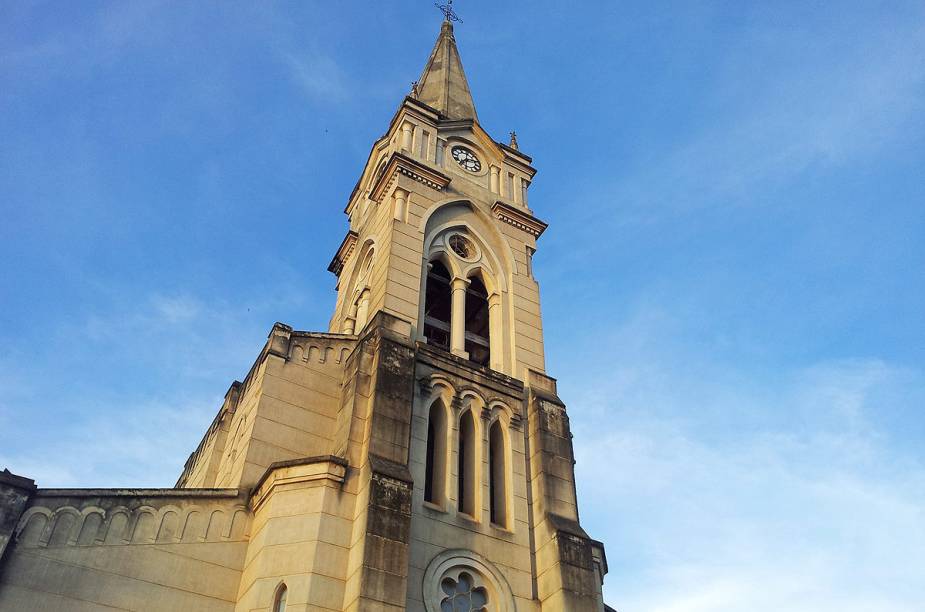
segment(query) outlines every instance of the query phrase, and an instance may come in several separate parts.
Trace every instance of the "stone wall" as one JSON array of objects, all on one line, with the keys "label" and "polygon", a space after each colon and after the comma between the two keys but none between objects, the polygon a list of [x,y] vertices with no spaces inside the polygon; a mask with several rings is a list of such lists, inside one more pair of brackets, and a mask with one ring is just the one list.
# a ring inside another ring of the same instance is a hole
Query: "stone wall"
[{"label": "stone wall", "polygon": [[[497,610],[505,610],[499,600],[509,599],[518,611],[540,610],[535,599],[534,571],[532,558],[530,510],[527,489],[523,407],[524,387],[520,382],[484,368],[476,368],[464,360],[419,345],[416,378],[419,383],[415,397],[411,454],[411,471],[415,480],[411,534],[411,550],[407,598],[407,611],[424,612],[428,599],[427,592],[431,582],[441,576],[430,576],[428,570],[439,556],[448,550],[469,551],[465,563],[470,566],[482,565],[487,568],[480,573],[483,579],[497,573],[497,585],[491,601]],[[433,401],[440,401],[449,408],[449,461],[447,497],[441,505],[423,500],[428,415]],[[477,517],[465,515],[458,510],[457,489],[458,424],[461,413],[471,409],[477,417],[478,495]],[[498,419],[506,430],[510,456],[508,483],[509,514],[506,525],[496,525],[490,521],[488,461],[489,426]]]},{"label": "stone wall", "polygon": [[116,489],[38,489],[17,525],[16,541],[0,573],[0,610],[19,611],[97,610],[108,608],[135,610],[195,610],[228,612],[233,611],[247,546],[250,519],[245,497],[236,490]]}]

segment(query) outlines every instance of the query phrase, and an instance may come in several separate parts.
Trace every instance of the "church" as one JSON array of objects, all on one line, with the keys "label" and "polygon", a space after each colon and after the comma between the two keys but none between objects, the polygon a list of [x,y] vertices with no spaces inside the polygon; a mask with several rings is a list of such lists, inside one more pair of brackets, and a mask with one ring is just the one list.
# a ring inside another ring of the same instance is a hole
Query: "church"
[{"label": "church", "polygon": [[26,476],[0,472],[0,611],[85,611],[122,610],[232,612],[266,611],[603,612],[602,585],[607,566],[603,545],[588,535],[580,525],[574,475],[573,443],[566,408],[545,365],[539,290],[531,261],[547,225],[533,214],[527,194],[536,169],[513,137],[504,145],[482,129],[461,62],[449,10],[424,70],[373,148],[345,207],[349,228],[327,269],[336,277],[337,298],[327,331],[301,331],[277,322],[246,376],[230,385],[220,408],[172,489],[41,489]]}]

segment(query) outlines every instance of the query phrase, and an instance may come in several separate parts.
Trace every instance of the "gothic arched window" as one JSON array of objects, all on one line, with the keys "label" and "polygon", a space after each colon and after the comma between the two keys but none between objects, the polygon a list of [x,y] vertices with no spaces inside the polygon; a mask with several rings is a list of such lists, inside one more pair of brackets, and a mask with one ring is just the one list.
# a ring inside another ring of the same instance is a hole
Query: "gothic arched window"
[{"label": "gothic arched window", "polygon": [[466,291],[465,318],[465,348],[470,360],[484,366],[489,364],[490,358],[489,313],[488,294],[484,284],[480,278],[473,277]]},{"label": "gothic arched window", "polygon": [[489,484],[490,506],[490,521],[495,524],[504,527],[508,525],[506,448],[504,435],[500,421],[495,421],[489,431]]},{"label": "gothic arched window", "polygon": [[272,612],[285,612],[286,608],[287,592],[287,588],[285,584],[281,584],[277,589],[272,609]]},{"label": "gothic arched window", "polygon": [[450,332],[451,310],[450,273],[441,261],[433,261],[429,266],[427,274],[425,293],[424,328],[424,334],[428,343],[447,350],[450,348]]},{"label": "gothic arched window", "polygon": [[425,501],[442,506],[444,502],[445,488],[446,458],[446,422],[445,409],[439,400],[431,406],[428,418],[424,496]]},{"label": "gothic arched window", "polygon": [[460,419],[459,428],[458,451],[458,511],[476,517],[475,509],[476,463],[475,427],[474,418],[471,410],[467,410]]}]

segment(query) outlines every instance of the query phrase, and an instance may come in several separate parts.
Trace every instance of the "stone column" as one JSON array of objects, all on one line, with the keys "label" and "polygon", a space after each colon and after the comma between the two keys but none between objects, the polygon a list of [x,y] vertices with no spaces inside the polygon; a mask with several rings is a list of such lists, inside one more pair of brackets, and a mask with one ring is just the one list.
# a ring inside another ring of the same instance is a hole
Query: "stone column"
[{"label": "stone column", "polygon": [[355,333],[355,326],[356,322],[353,317],[348,317],[344,319],[343,329],[343,333],[346,334],[351,334],[351,335]]},{"label": "stone column", "polygon": [[490,166],[490,188],[491,192],[496,194],[500,194],[500,169],[495,166]]},{"label": "stone column", "polygon": [[356,318],[356,333],[360,333],[365,326],[368,320],[369,310],[370,293],[369,289],[364,289],[360,296]]},{"label": "stone column", "polygon": [[405,221],[407,204],[408,192],[400,188],[396,188],[393,194],[394,201],[393,216],[395,220]]},{"label": "stone column", "polygon": [[496,292],[490,295],[488,299],[489,313],[489,334],[490,356],[490,368],[498,372],[502,370],[504,361],[503,348],[502,318],[501,297],[500,293]]},{"label": "stone column", "polygon": [[436,165],[440,167],[444,167],[445,149],[445,142],[441,139],[437,138],[435,148],[435,161]]},{"label": "stone column", "polygon": [[451,282],[452,295],[451,312],[451,332],[450,345],[452,353],[468,359],[468,355],[465,350],[465,311],[466,289],[470,283],[469,279],[455,278]]},{"label": "stone column", "polygon": [[512,187],[513,191],[512,198],[516,204],[523,204],[523,195],[522,178],[515,176],[512,182]]},{"label": "stone column", "polygon": [[401,148],[406,151],[411,152],[413,141],[413,125],[409,122],[404,122],[401,128],[402,133],[401,138]]}]

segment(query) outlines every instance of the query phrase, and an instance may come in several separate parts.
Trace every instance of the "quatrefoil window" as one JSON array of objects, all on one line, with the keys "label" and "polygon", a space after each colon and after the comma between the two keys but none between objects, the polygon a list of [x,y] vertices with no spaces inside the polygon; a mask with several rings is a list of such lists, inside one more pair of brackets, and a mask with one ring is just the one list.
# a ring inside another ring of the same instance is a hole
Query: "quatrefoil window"
[{"label": "quatrefoil window", "polygon": [[488,598],[486,589],[480,586],[476,586],[472,576],[464,571],[458,575],[458,580],[448,576],[442,580],[441,586],[444,596],[441,602],[441,612],[488,612]]}]

